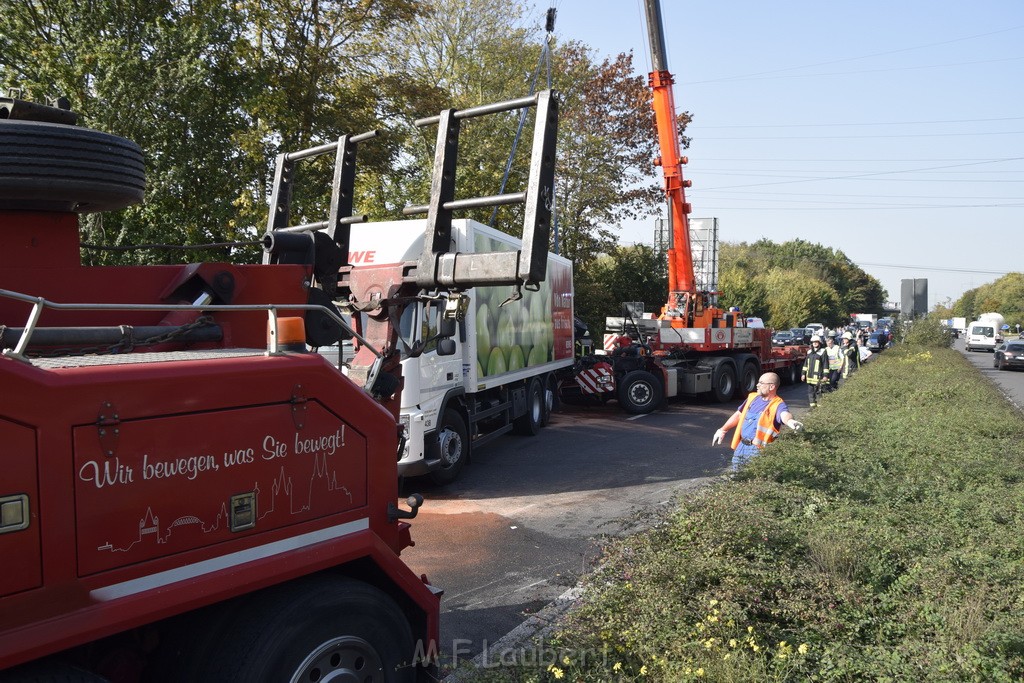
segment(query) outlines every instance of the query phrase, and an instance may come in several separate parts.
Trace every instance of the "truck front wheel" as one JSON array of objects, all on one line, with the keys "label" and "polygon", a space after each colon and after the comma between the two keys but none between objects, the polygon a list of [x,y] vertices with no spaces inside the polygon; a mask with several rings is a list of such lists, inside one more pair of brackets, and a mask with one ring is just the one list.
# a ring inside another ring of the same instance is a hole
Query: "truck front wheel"
[{"label": "truck front wheel", "polygon": [[625,375],[619,385],[618,392],[618,399],[621,406],[626,412],[633,414],[647,414],[656,409],[662,402],[664,395],[661,384],[652,373],[642,370],[634,370]]},{"label": "truck front wheel", "polygon": [[276,681],[295,683],[310,681],[381,681],[389,683],[412,683],[415,679],[413,635],[407,619],[394,601],[385,593],[365,583],[345,578],[319,577],[271,589],[246,605],[233,621],[233,627],[225,631],[227,638],[204,668],[200,680],[221,683],[229,682]]},{"label": "truck front wheel", "polygon": [[429,474],[431,481],[438,485],[447,485],[456,479],[467,462],[469,442],[467,430],[464,420],[456,410],[450,407],[444,411],[441,427],[438,434],[441,463],[440,467]]}]

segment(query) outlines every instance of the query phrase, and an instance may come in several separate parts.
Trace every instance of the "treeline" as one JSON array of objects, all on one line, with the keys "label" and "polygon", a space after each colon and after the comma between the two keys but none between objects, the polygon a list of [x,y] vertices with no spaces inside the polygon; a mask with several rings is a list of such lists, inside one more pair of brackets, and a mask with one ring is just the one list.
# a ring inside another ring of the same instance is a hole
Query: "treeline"
[{"label": "treeline", "polygon": [[886,292],[879,281],[856,265],[841,251],[798,239],[779,244],[763,239],[754,243],[722,244],[720,250],[720,289],[724,292],[719,302],[724,306],[737,306],[747,314],[762,317],[770,328],[781,329],[802,326],[809,322],[819,322],[831,327],[847,324],[851,313],[882,313]]},{"label": "treeline", "polygon": [[1003,315],[1006,323],[1014,329],[1017,324],[1024,326],[1024,273],[1015,272],[1007,274],[995,281],[967,291],[950,308],[940,307],[940,313],[950,316],[965,317],[969,321],[974,320],[984,312],[997,312]]},{"label": "treeline", "polygon": [[[450,107],[460,108],[517,98],[547,86],[546,72],[561,95],[558,178],[558,246],[584,277],[594,259],[615,249],[617,223],[656,211],[659,180],[650,164],[657,147],[646,77],[635,72],[631,53],[600,61],[584,43],[557,40],[544,32],[544,14],[521,2],[502,0],[379,0],[355,3],[339,0],[108,0],[29,0],[6,4],[0,15],[0,87],[21,89],[26,99],[69,98],[82,124],[135,140],[146,153],[148,188],[144,205],[84,221],[84,241],[107,247],[140,244],[194,245],[253,242],[264,231],[274,155],[337,140],[340,135],[378,129],[384,134],[359,145],[356,212],[377,219],[400,219],[402,207],[427,201],[437,128],[417,128],[412,122]],[[516,112],[464,122],[460,143],[459,196],[498,195],[516,131]],[[88,263],[155,263],[204,258],[252,260],[257,247],[234,246],[187,252],[156,248],[139,251],[90,251]],[[294,222],[317,221],[326,217],[332,159],[307,171],[302,165],[294,186]],[[505,192],[524,187],[530,132],[525,129]],[[521,227],[521,207],[501,207],[494,226],[515,234]],[[462,215],[491,224],[491,209],[479,209]]]}]

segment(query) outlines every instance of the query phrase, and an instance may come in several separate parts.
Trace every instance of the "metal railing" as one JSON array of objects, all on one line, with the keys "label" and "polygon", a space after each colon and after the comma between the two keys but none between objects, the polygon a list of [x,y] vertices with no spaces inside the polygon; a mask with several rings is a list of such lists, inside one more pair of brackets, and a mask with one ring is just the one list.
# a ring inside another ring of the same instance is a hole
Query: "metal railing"
[{"label": "metal railing", "polygon": [[62,311],[150,311],[225,312],[266,311],[268,316],[268,337],[266,354],[277,355],[281,353],[278,342],[278,310],[314,310],[323,312],[372,353],[376,357],[375,366],[382,360],[382,353],[376,349],[335,311],[325,306],[312,304],[213,304],[198,306],[187,304],[109,304],[87,303],[58,303],[46,299],[0,288],[0,297],[33,304],[20,338],[14,348],[3,348],[2,355],[31,364],[31,360],[25,355],[43,311],[47,309]]}]

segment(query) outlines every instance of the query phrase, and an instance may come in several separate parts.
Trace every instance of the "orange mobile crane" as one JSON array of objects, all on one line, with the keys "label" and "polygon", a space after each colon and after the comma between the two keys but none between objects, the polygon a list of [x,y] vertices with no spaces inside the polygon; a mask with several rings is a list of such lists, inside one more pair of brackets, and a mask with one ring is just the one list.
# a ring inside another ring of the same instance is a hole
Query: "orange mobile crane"
[{"label": "orange mobile crane", "polygon": [[602,402],[615,397],[627,412],[646,413],[655,410],[667,397],[710,393],[719,401],[738,399],[753,390],[761,372],[775,371],[787,382],[798,382],[807,347],[773,348],[770,329],[749,326],[739,310],[724,311],[715,304],[716,292],[699,290],[696,286],[688,220],[691,207],[684,194],[691,182],[683,179],[682,168],[687,160],[680,153],[679,132],[675,110],[672,74],[667,70],[665,40],[659,0],[644,0],[653,67],[649,77],[660,152],[654,163],[662,168],[672,227],[672,244],[668,252],[668,293],[666,302],[657,318],[608,318],[605,352],[578,358],[572,381],[562,382],[562,397],[569,401],[581,397]]}]

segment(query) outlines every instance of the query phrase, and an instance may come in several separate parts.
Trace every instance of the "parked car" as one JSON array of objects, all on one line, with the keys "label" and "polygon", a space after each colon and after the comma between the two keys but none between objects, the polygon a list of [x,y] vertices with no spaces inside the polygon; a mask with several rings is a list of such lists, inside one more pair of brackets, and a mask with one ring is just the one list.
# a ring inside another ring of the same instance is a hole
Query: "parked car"
[{"label": "parked car", "polygon": [[1012,341],[1001,344],[994,350],[994,356],[993,367],[1002,370],[1010,368],[1024,368],[1024,342],[1016,341]]},{"label": "parked car", "polygon": [[772,337],[772,345],[780,347],[795,345],[793,332],[786,330],[775,331]]},{"label": "parked car", "polygon": [[793,335],[795,344],[800,344],[809,345],[812,334],[805,328],[792,328],[791,331]]},{"label": "parked car", "polygon": [[887,332],[882,330],[876,330],[868,336],[866,347],[873,352],[877,352],[886,348],[889,340],[889,336]]}]

